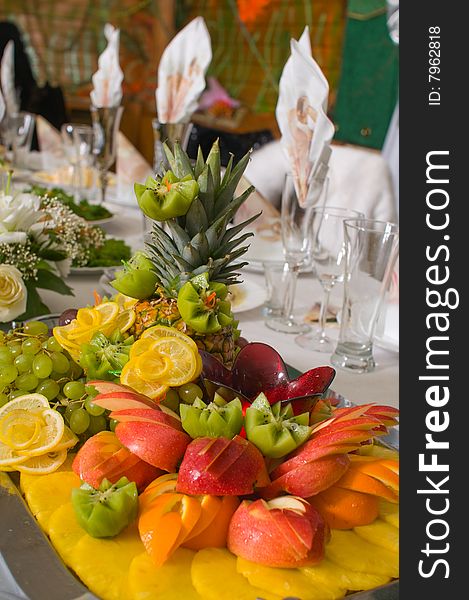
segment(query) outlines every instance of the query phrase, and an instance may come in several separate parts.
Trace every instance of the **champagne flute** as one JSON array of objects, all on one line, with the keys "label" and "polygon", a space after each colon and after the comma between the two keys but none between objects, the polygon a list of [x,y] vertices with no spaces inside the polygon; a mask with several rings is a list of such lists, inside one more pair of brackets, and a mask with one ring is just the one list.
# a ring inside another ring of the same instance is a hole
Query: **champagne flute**
[{"label": "champagne flute", "polygon": [[281,211],[281,231],[284,257],[288,268],[286,289],[281,316],[269,318],[265,321],[266,325],[273,330],[285,333],[302,333],[311,329],[305,322],[298,322],[293,315],[293,310],[297,278],[301,267],[309,265],[310,261],[311,242],[310,229],[312,214],[312,208],[307,205],[303,208],[299,202],[292,175],[287,174],[282,194]]},{"label": "champagne flute", "polygon": [[349,218],[365,218],[361,212],[347,208],[328,206],[312,208],[311,232],[312,242],[311,253],[312,263],[323,291],[323,295],[321,303],[318,330],[298,336],[295,341],[300,347],[321,352],[330,352],[334,349],[333,342],[325,333],[326,319],[329,303],[330,294],[335,284],[343,281],[344,271],[345,250],[343,228],[343,220]]},{"label": "champagne flute", "polygon": [[123,106],[100,107],[96,107],[92,105],[90,109],[92,119],[94,135],[93,146],[93,152],[95,159],[95,163],[98,169],[100,188],[100,203],[104,203],[108,182],[108,171],[115,162],[117,154],[117,135],[119,130],[120,122],[123,110]]}]

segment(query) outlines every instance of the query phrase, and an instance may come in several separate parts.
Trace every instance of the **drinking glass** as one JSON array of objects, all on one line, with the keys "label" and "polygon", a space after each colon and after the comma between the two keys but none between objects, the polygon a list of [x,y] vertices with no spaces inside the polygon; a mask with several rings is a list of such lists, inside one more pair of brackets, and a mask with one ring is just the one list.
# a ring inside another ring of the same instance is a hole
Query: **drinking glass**
[{"label": "drinking glass", "polygon": [[35,126],[35,117],[33,114],[25,112],[21,112],[8,118],[9,120],[11,135],[11,140],[13,159],[13,166],[20,168],[25,168],[28,166],[27,159],[27,155],[29,154]]},{"label": "drinking glass", "polygon": [[343,221],[347,218],[365,218],[361,212],[347,208],[327,206],[312,208],[311,234],[312,238],[311,256],[314,269],[323,291],[323,295],[321,303],[318,328],[312,332],[300,335],[294,341],[303,348],[321,352],[332,352],[334,348],[333,342],[325,333],[326,319],[331,291],[337,282],[343,282],[345,253],[343,229]]},{"label": "drinking glass", "polygon": [[93,126],[94,135],[93,142],[93,153],[98,171],[101,194],[100,199],[101,205],[105,200],[106,192],[108,181],[108,171],[115,162],[117,154],[117,135],[123,110],[123,106],[101,107],[96,107],[92,105],[90,108]]},{"label": "drinking glass", "polygon": [[83,194],[85,169],[90,167],[92,163],[93,133],[93,127],[84,124],[66,123],[61,126],[62,143],[64,154],[71,166],[72,172],[72,179],[71,184],[74,189],[74,194],[76,199],[80,199]]},{"label": "drinking glass", "polygon": [[372,371],[376,367],[373,355],[373,338],[385,295],[389,287],[399,250],[399,226],[390,222],[367,219],[346,219],[344,223],[344,235],[346,256],[344,275],[344,297],[341,315],[339,341],[330,360],[334,366],[357,373]]},{"label": "drinking glass", "polygon": [[193,126],[193,122],[169,123],[162,123],[155,118],[152,121],[154,145],[154,156],[153,167],[156,174],[162,175],[165,170],[169,167],[163,148],[163,143],[166,142],[172,151],[175,142],[178,141],[185,152],[187,148]]},{"label": "drinking glass", "polygon": [[311,328],[305,323],[296,321],[293,315],[293,310],[297,279],[300,269],[310,264],[311,240],[310,229],[312,214],[312,208],[307,205],[303,208],[299,202],[292,176],[287,174],[283,188],[281,206],[281,232],[284,256],[287,267],[287,284],[281,316],[269,318],[265,321],[266,325],[273,330],[285,333],[303,333]]}]

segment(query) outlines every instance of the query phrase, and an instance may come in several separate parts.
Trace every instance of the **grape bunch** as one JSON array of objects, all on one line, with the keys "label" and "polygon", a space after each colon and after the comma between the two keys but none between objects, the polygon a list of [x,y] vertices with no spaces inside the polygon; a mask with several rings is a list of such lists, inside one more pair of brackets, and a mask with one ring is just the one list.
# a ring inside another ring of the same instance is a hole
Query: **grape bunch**
[{"label": "grape bunch", "polygon": [[12,330],[8,333],[0,332],[0,406],[21,395],[36,392],[45,396],[53,407],[61,413],[72,431],[83,441],[100,431],[108,429],[110,425],[106,410],[92,403],[96,390],[86,385],[82,368],[76,364],[55,338],[49,335],[47,324],[37,321],[32,321],[19,328]]}]

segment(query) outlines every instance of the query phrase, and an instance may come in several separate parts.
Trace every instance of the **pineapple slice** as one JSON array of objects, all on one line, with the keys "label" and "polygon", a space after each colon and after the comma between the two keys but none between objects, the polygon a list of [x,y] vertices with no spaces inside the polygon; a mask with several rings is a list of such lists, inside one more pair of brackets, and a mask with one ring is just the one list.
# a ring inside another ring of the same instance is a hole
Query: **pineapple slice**
[{"label": "pineapple slice", "polygon": [[72,554],[78,542],[87,534],[78,524],[72,504],[68,502],[55,510],[50,516],[48,526],[48,533],[54,547],[59,554],[66,565],[72,567]]},{"label": "pineapple slice", "polygon": [[376,545],[372,544],[358,536],[354,531],[340,530],[331,530],[331,539],[326,548],[326,558],[343,568],[355,571],[387,576],[396,579],[399,575],[399,554]]},{"label": "pineapple slice", "polygon": [[198,552],[192,561],[191,573],[193,585],[197,591],[204,600],[255,600],[259,598],[266,600],[281,600],[281,596],[251,586],[247,579],[237,571],[236,557],[227,550],[218,548],[207,548]]},{"label": "pineapple slice", "polygon": [[144,553],[137,556],[132,560],[128,575],[126,594],[126,600],[183,600],[202,600],[200,595],[196,591],[192,583],[191,574],[191,564],[196,552],[183,548],[178,548],[165,564],[157,568],[148,554]]},{"label": "pineapple slice", "polygon": [[373,523],[367,525],[354,527],[354,532],[362,538],[373,544],[397,553],[399,552],[399,530],[392,525],[380,519],[376,519]]},{"label": "pineapple slice", "polygon": [[[27,494],[26,493],[30,485],[38,480],[40,478],[45,476],[43,475],[35,475],[24,473],[20,473],[20,488],[23,494]],[[69,453],[65,462],[53,473],[72,471],[72,464],[75,457],[75,453]]]},{"label": "pineapple slice", "polygon": [[35,476],[34,481],[27,484],[25,491],[25,497],[30,509],[38,521],[42,529],[49,534],[49,518],[56,509],[70,501],[71,493],[72,489],[79,487],[81,484],[80,478],[72,471],[63,471],[41,476]]},{"label": "pineapple slice", "polygon": [[144,553],[145,549],[138,534],[136,524],[132,524],[116,537],[108,539],[98,539],[85,534],[76,544],[70,555],[70,561],[69,565],[88,588],[96,595],[103,600],[118,600],[122,597],[121,590],[126,588],[128,570],[133,559],[138,555]]},{"label": "pineapple slice", "polygon": [[388,523],[395,527],[399,528],[399,505],[394,503],[389,502],[383,499],[380,499],[379,506],[379,517]]},{"label": "pineapple slice", "polygon": [[237,562],[237,568],[238,572],[243,574],[248,579],[250,584],[262,590],[260,595],[263,599],[269,590],[283,598],[289,596],[301,598],[301,600],[333,600],[345,597],[345,589],[339,587],[337,583],[331,578],[326,584],[319,581],[319,578],[315,579],[313,586],[312,577],[307,576],[298,569],[290,569],[269,567],[238,557]]},{"label": "pineapple slice", "polygon": [[311,583],[328,586],[334,585],[339,586],[349,591],[359,591],[372,589],[390,582],[390,577],[385,575],[371,574],[362,572],[358,572],[343,568],[324,558],[319,564],[309,567],[300,568],[300,571],[311,580]]}]

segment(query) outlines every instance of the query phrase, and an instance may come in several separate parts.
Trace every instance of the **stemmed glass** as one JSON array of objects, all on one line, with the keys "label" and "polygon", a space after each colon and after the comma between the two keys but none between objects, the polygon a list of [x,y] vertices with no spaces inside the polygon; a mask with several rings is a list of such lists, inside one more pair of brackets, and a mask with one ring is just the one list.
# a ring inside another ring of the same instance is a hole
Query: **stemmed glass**
[{"label": "stemmed glass", "polygon": [[61,126],[61,135],[64,154],[71,166],[72,172],[71,183],[77,200],[82,193],[84,185],[83,180],[83,168],[90,165],[93,142],[93,130],[91,126],[83,124],[66,123]]},{"label": "stemmed glass", "polygon": [[90,108],[93,125],[94,137],[93,148],[93,152],[98,170],[101,193],[100,200],[101,204],[104,202],[108,183],[108,171],[115,162],[117,154],[117,136],[123,110],[123,106],[99,107],[92,106]]},{"label": "stemmed glass", "polygon": [[312,332],[298,336],[294,341],[299,345],[304,348],[321,352],[332,352],[334,347],[332,342],[325,332],[327,311],[328,310],[330,294],[336,283],[343,281],[344,271],[345,250],[343,228],[343,220],[349,218],[364,218],[363,213],[347,208],[328,206],[312,208],[311,233],[312,242],[311,255],[312,263],[317,277],[323,290],[320,312],[318,329]]},{"label": "stemmed glass", "polygon": [[282,194],[281,211],[281,232],[285,261],[288,267],[288,278],[281,316],[269,318],[265,321],[266,325],[273,330],[285,333],[302,333],[310,329],[308,324],[296,321],[292,313],[296,289],[297,278],[301,268],[310,264],[311,239],[310,228],[312,213],[312,208],[307,205],[303,208],[299,202],[292,176],[287,174]]}]

